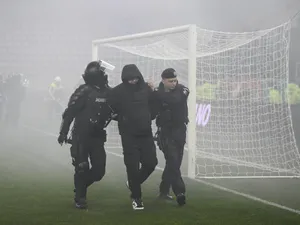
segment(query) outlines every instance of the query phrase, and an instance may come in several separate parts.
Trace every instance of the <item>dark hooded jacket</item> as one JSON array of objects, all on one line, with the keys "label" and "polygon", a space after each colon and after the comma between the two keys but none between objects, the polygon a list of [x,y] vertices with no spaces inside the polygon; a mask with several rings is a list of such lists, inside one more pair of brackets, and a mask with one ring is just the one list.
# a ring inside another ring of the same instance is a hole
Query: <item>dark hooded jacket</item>
[{"label": "dark hooded jacket", "polygon": [[[110,98],[109,99],[109,103],[114,111],[118,116],[118,124],[120,135],[129,134],[127,135],[139,136],[152,135],[151,121],[152,121],[150,110],[152,91],[151,89],[145,81],[142,75],[137,66],[133,64],[129,64],[124,66],[121,77],[122,79],[122,83],[112,89]],[[128,81],[135,78],[138,78],[139,80],[137,84],[129,84]]]}]

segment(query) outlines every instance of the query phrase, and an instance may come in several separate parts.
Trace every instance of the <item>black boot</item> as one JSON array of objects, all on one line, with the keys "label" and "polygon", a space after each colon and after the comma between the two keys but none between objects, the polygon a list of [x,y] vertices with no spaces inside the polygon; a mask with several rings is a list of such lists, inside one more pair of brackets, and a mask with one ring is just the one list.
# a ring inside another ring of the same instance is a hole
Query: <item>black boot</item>
[{"label": "black boot", "polygon": [[75,207],[79,209],[87,209],[87,202],[85,198],[81,198],[79,199],[75,199]]},{"label": "black boot", "polygon": [[182,194],[178,194],[176,197],[177,202],[179,206],[182,206],[186,204],[186,198],[184,193],[180,193]]},{"label": "black boot", "polygon": [[83,190],[82,193],[78,193],[77,194],[76,189],[74,189],[74,193],[75,193],[74,199],[75,207],[79,209],[87,209],[87,201],[86,199],[87,189]]}]

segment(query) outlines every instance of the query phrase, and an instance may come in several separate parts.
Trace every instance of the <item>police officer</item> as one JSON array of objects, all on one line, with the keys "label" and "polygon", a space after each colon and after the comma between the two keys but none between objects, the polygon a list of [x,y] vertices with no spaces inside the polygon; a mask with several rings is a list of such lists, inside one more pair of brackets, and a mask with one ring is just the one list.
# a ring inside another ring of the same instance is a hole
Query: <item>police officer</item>
[{"label": "police officer", "polygon": [[48,92],[49,90],[49,95],[53,98],[55,98],[55,95],[57,91],[58,90],[62,88],[61,82],[62,82],[60,77],[58,76],[57,76],[53,79],[55,80],[51,83]]},{"label": "police officer", "polygon": [[[76,89],[74,93],[71,96],[67,107],[62,116],[62,121],[58,141],[61,144],[68,142],[67,136],[68,134],[70,125],[75,118],[72,132],[71,147],[71,151],[72,163],[75,168],[74,182],[75,186],[75,206],[78,208],[83,209],[87,207],[86,196],[88,187],[93,183],[102,179],[105,173],[106,161],[106,155],[104,147],[104,143],[106,142],[106,133],[105,128],[108,124],[110,120],[112,111],[107,103],[107,97],[110,91],[107,85],[107,76],[105,73],[105,68],[101,66],[101,62],[93,61],[87,65],[83,78],[85,83]],[[90,157],[91,169],[89,163],[88,158]]]},{"label": "police officer", "polygon": [[61,113],[63,106],[64,94],[61,77],[57,76],[53,79],[55,80],[50,84],[48,91],[48,98],[47,96],[48,104],[48,119],[52,120],[55,113],[56,116],[59,113]]},{"label": "police officer", "polygon": [[156,135],[157,142],[159,147],[162,151],[166,160],[166,164],[163,172],[162,179],[159,189],[161,198],[170,199],[169,190],[171,186],[176,197],[177,201],[180,206],[185,204],[185,185],[181,175],[180,169],[183,157],[184,147],[186,140],[186,126],[188,122],[188,115],[187,100],[189,93],[188,88],[178,83],[176,71],[172,68],[168,68],[161,73],[162,80],[158,87],[154,91],[155,97],[157,118],[156,119],[156,124],[158,128]]}]

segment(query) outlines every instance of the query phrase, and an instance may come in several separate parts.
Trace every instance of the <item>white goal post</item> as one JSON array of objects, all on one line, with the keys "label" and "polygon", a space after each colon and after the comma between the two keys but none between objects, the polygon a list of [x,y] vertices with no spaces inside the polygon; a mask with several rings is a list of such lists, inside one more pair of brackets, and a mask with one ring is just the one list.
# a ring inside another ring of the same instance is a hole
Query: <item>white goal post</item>
[{"label": "white goal post", "polygon": [[[190,88],[190,94],[188,103],[189,111],[189,120],[187,136],[188,164],[188,176],[192,178],[237,178],[300,177],[300,157],[294,136],[291,120],[291,115],[287,97],[290,21],[277,27],[259,31],[244,33],[236,33],[213,31],[202,29],[194,25],[188,25],[149,32],[123,36],[97,40],[92,41],[92,56],[93,60],[103,59],[117,67],[109,76],[109,82],[113,86],[121,82],[121,72],[124,65],[133,63],[137,65],[143,74],[146,80],[150,80],[157,85],[160,81],[160,75],[163,70],[172,66],[179,74],[179,81]],[[118,131],[115,122],[109,129],[107,146],[112,148],[121,147]],[[280,101],[274,102],[271,94],[279,93]]]}]

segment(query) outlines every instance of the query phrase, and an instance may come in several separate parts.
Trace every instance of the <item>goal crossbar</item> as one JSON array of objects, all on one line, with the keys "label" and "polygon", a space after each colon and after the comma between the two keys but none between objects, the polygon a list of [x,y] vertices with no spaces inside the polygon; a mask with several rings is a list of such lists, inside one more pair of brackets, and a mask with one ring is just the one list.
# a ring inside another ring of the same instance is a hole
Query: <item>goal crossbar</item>
[{"label": "goal crossbar", "polygon": [[128,35],[113,37],[95,40],[92,41],[93,45],[107,44],[110,43],[128,40],[133,39],[144,38],[162,35],[165,34],[175,33],[180,32],[188,31],[188,29],[192,26],[197,26],[195,25],[189,24],[191,25],[186,25],[169,28],[152,31],[145,32]]}]

